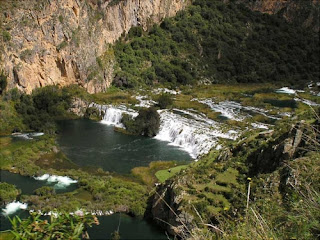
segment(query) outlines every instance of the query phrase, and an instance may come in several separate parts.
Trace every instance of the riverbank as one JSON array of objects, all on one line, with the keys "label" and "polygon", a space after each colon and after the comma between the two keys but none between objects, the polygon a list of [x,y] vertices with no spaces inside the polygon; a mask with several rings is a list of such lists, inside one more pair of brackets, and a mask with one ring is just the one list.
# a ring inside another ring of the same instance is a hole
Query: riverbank
[{"label": "riverbank", "polygon": [[[178,174],[196,171],[197,175],[200,170],[198,163],[206,168],[212,163],[213,159],[227,159],[229,155],[223,149],[228,148],[232,149],[245,139],[250,139],[254,136],[264,136],[269,134],[263,132],[273,132],[274,126],[278,126],[276,132],[285,131],[280,125],[287,126],[292,122],[289,116],[294,117],[293,121],[300,119],[304,119],[306,112],[312,112],[311,107],[316,107],[320,100],[311,93],[294,91],[276,92],[279,87],[271,87],[267,85],[250,85],[237,88],[230,86],[215,85],[206,88],[182,89],[172,92],[173,104],[169,109],[159,110],[162,120],[160,128],[160,133],[156,138],[162,140],[163,149],[166,155],[170,146],[184,150],[185,158],[193,155],[199,162],[188,165],[178,166],[180,162],[154,162],[158,157],[140,163],[139,158],[147,158],[146,154],[138,153],[136,159],[137,163],[131,166],[126,164],[124,172],[115,173],[110,166],[119,163],[118,169],[124,168],[121,160],[125,157],[118,155],[114,164],[101,165],[101,157],[94,156],[99,162],[82,165],[76,162],[77,156],[72,159],[57,137],[62,135],[58,127],[58,134],[48,132],[32,138],[17,138],[13,136],[4,136],[0,138],[1,169],[27,176],[35,176],[40,178],[47,174],[73,179],[77,188],[67,193],[55,193],[38,190],[38,194],[33,193],[29,195],[23,194],[18,196],[20,201],[28,204],[28,209],[47,213],[55,209],[67,212],[73,212],[81,208],[89,212],[99,213],[121,212],[136,216],[143,216],[150,206],[150,195],[154,194],[155,187]],[[111,93],[99,94],[98,109],[101,116],[96,120],[108,118],[108,122],[116,125],[121,123],[122,111],[135,113],[141,106],[153,106],[163,89],[157,92],[144,90],[139,95],[129,92],[124,94],[122,90],[113,89]],[[237,180],[242,176],[243,162],[238,166],[221,164],[215,165],[214,170],[210,175],[215,179],[217,187],[212,195],[205,195],[205,200],[211,202],[219,201],[218,206],[210,208],[207,214],[220,214],[226,209],[230,209],[234,204],[230,197],[234,189],[243,191],[244,183]],[[103,140],[103,136],[97,138],[97,134],[106,134],[106,130],[135,142],[139,138],[137,143],[148,150],[153,147],[145,143],[159,140],[126,135],[114,131],[113,127],[107,127],[103,122],[91,122],[92,126],[101,126],[95,136],[101,144],[110,146],[107,139]],[[73,120],[75,125],[66,125],[68,130],[72,129],[80,134],[75,140],[82,142],[95,143],[87,137],[86,129],[90,129],[89,125],[83,126],[79,123],[83,120]],[[208,183],[197,180],[195,189],[188,190],[188,194],[198,196],[206,188]],[[160,154],[159,146],[151,150],[152,154]],[[141,148],[133,147],[131,157]],[[204,139],[208,140],[212,145],[203,145]],[[163,160],[177,160],[164,155]],[[201,208],[203,202],[199,201],[195,206]],[[80,144],[74,141],[71,145],[76,147]],[[116,118],[111,117],[113,113],[118,114]],[[236,134],[231,138],[225,134]],[[104,111],[108,109],[116,109],[117,111]],[[99,153],[105,154],[104,150],[100,149]],[[126,152],[131,148],[125,147]],[[91,96],[97,100],[98,96]],[[81,136],[86,136],[82,141]],[[93,150],[88,148],[88,153]],[[86,102],[90,102],[86,96]],[[80,153],[77,149],[74,153]],[[85,112],[85,108],[80,111]]]}]

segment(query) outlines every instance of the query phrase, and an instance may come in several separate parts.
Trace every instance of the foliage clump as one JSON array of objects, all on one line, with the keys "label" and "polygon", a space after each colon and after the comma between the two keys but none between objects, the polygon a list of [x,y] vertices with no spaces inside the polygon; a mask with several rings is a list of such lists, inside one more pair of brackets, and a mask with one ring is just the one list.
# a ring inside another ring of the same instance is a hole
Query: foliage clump
[{"label": "foliage clump", "polygon": [[160,118],[159,114],[155,108],[153,107],[149,107],[151,108],[143,108],[139,110],[139,114],[134,120],[131,116],[127,115],[123,115],[122,122],[126,128],[126,129],[129,133],[137,135],[141,135],[149,137],[153,137],[154,136],[159,132],[160,124]]},{"label": "foliage clump", "polygon": [[52,187],[48,186],[44,186],[40,188],[39,188],[34,191],[34,194],[40,196],[46,196],[50,197],[51,195],[55,195],[55,189]]},{"label": "foliage clump", "polygon": [[21,116],[25,125],[30,129],[38,131],[52,132],[55,131],[55,125],[54,121],[58,118],[62,118],[68,114],[68,110],[71,104],[72,99],[70,94],[67,89],[60,89],[56,86],[48,86],[42,88],[36,89],[29,95],[23,94],[20,98],[15,105],[16,110]]},{"label": "foliage clump", "polygon": [[157,100],[158,100],[158,104],[161,109],[165,109],[171,106],[172,106],[173,102],[172,98],[170,94],[168,94],[164,93],[160,95]]},{"label": "foliage clump", "polygon": [[68,213],[56,213],[56,216],[51,215],[49,221],[41,219],[41,215],[36,213],[32,213],[30,217],[22,220],[17,216],[16,216],[11,220],[12,226],[11,232],[15,239],[81,239],[79,238],[90,239],[86,229],[94,224],[98,225],[99,223],[98,219],[94,216],[84,214],[82,211],[77,211],[73,216]]},{"label": "foliage clump", "polygon": [[20,194],[20,190],[17,189],[14,185],[6,183],[7,182],[0,182],[0,204],[5,203],[7,203],[15,200],[17,196],[18,195]]}]

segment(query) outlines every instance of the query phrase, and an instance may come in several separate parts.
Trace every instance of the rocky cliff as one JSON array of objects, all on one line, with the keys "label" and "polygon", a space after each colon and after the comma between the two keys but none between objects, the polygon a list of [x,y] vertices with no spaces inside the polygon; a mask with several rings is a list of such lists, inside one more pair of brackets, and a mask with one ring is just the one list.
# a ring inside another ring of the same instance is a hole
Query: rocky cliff
[{"label": "rocky cliff", "polygon": [[92,93],[104,91],[110,85],[113,75],[114,58],[113,51],[107,46],[114,42],[124,33],[128,32],[132,26],[142,26],[145,30],[154,23],[160,22],[163,18],[174,15],[188,4],[190,0],[63,0],[45,0],[37,1],[33,0],[23,1],[10,0],[6,1],[0,0],[1,23],[0,28],[1,34],[0,50],[1,54],[0,63],[0,69],[4,69],[8,77],[8,88],[18,87],[22,91],[29,93],[35,88],[54,84],[62,86],[77,83],[87,88],[88,92]]},{"label": "rocky cliff", "polygon": [[319,16],[320,0],[239,0],[239,2],[242,2],[248,6],[251,10],[271,14],[278,14],[284,17],[288,22],[292,22],[305,27],[313,29],[315,32],[319,32]]},{"label": "rocky cliff", "polygon": [[[281,134],[271,131],[259,134],[253,139],[239,143],[235,148],[222,150],[218,155],[206,157],[190,168],[186,169],[174,178],[158,186],[155,193],[150,202],[150,209],[147,215],[171,234],[185,237],[185,239],[193,239],[192,233],[199,225],[204,224],[208,221],[218,225],[219,217],[223,216],[224,211],[229,211],[229,216],[235,217],[244,213],[245,199],[241,195],[245,195],[246,191],[245,182],[247,177],[251,177],[256,181],[256,176],[260,177],[264,176],[268,181],[270,185],[284,188],[282,183],[286,183],[291,175],[287,174],[282,176],[282,182],[279,186],[279,177],[275,180],[270,180],[271,174],[279,175],[279,171],[283,171],[289,164],[294,163],[296,158],[300,158],[311,143],[307,143],[307,124],[303,121]],[[213,227],[212,231],[220,231]],[[244,165],[240,164],[243,160]]]}]

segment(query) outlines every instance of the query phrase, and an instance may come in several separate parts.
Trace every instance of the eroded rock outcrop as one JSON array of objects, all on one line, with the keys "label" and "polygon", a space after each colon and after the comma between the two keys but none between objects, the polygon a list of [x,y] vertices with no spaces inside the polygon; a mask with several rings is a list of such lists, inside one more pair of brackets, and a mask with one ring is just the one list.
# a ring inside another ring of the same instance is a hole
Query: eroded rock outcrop
[{"label": "eroded rock outcrop", "polygon": [[[198,218],[197,210],[201,209],[201,202],[203,203],[206,210],[202,210],[202,215],[206,211],[216,209],[210,219],[213,224],[219,224],[219,220],[215,218],[219,208],[228,211],[230,206],[232,206],[229,214],[235,216],[243,214],[245,203],[245,198],[237,197],[238,193],[246,193],[246,186],[242,185],[248,177],[262,176],[263,174],[273,176],[272,173],[277,172],[269,184],[273,188],[282,188],[292,177],[294,173],[288,171],[284,174],[282,174],[280,179],[278,170],[286,170],[286,166],[292,162],[297,158],[304,156],[309,144],[305,136],[310,135],[306,122],[302,121],[281,133],[275,133],[270,131],[263,135],[257,135],[257,139],[253,139],[239,143],[239,145],[232,149],[225,149],[214,155],[214,159],[209,158],[200,160],[198,165],[186,170],[175,177],[158,186],[155,193],[150,200],[150,208],[147,215],[171,234],[181,236],[192,239],[191,233],[196,230],[197,226],[202,220]],[[232,164],[242,173],[234,176],[235,182],[232,183],[232,172],[238,172],[229,169]],[[230,201],[230,205],[224,206],[220,201]],[[206,197],[208,200],[211,196],[210,202],[203,201]],[[212,226],[212,231],[220,231]]]},{"label": "eroded rock outcrop", "polygon": [[[180,183],[176,183],[172,181],[162,185],[157,188],[153,198],[151,211],[150,216],[157,224],[161,226],[168,231],[169,234],[181,236],[188,235],[188,230],[193,229],[193,221],[194,217],[179,207],[182,200],[183,200],[184,192],[180,190],[179,185]],[[183,178],[179,180],[180,182]]]},{"label": "eroded rock outcrop", "polygon": [[173,16],[188,4],[190,0],[155,0],[151,1],[131,0],[88,0],[84,1],[76,0],[49,0],[37,1],[33,0],[23,1],[15,1],[11,0],[1,4],[1,18],[2,24],[1,29],[3,36],[0,49],[1,55],[0,68],[5,70],[8,75],[8,88],[18,87],[22,91],[29,93],[35,88],[50,85],[62,85],[79,84],[83,86],[91,93],[104,91],[111,83],[113,77],[114,55],[108,45],[114,42],[124,33],[128,32],[132,26],[141,26],[146,29],[153,24],[159,22],[166,17]]},{"label": "eroded rock outcrop", "polygon": [[315,32],[319,32],[319,14],[320,0],[253,0],[255,1],[249,0],[239,0],[239,2],[245,3],[248,7],[254,11],[259,11],[264,13],[273,14],[278,14],[283,17],[289,22],[293,22],[304,27],[313,29]]}]

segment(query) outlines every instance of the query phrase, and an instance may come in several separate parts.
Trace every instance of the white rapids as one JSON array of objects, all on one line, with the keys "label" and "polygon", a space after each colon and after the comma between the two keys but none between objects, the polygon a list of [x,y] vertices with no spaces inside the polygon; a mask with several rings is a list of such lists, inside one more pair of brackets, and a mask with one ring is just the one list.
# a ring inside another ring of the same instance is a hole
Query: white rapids
[{"label": "white rapids", "polygon": [[123,105],[116,106],[108,105],[102,105],[94,103],[90,103],[89,107],[93,107],[98,109],[103,117],[101,123],[109,125],[112,125],[117,127],[124,128],[123,123],[122,125],[121,121],[123,114],[127,114],[133,116],[131,117],[135,117],[139,114],[137,112],[131,109],[130,109]]},{"label": "white rapids", "polygon": [[6,216],[14,213],[18,211],[19,210],[23,210],[27,209],[27,203],[22,203],[18,201],[14,201],[9,203],[8,203],[2,211],[3,211],[3,215],[7,215]]},{"label": "white rapids", "polygon": [[[236,139],[238,135],[238,132],[233,130],[227,130],[223,131],[223,125],[219,123],[207,118],[203,115],[184,110],[174,109],[174,111],[164,110],[158,111],[160,115],[160,120],[161,120],[159,133],[154,137],[156,139],[169,142],[169,144],[177,146],[189,153],[191,157],[196,159],[201,155],[209,152],[214,146],[216,149],[220,147],[218,143],[218,138],[232,139]],[[121,120],[124,113],[131,115],[133,118],[137,116],[138,112],[123,106],[119,106],[101,105],[93,103],[89,107],[95,107],[100,110],[103,117],[102,123],[119,127],[123,127]],[[183,115],[187,115],[187,117],[181,116]]]},{"label": "white rapids", "polygon": [[[230,130],[226,132],[222,132],[220,124],[211,120],[206,122],[206,119],[202,119],[202,121],[184,117],[174,113],[167,110],[163,110],[159,111],[161,120],[161,123],[159,132],[154,138],[163,141],[168,141],[172,145],[178,146],[189,153],[191,157],[195,158],[195,159],[201,155],[208,153],[212,147],[219,148],[218,140],[219,138],[232,139],[236,139],[238,136],[238,131]],[[200,116],[196,117],[200,119]]]},{"label": "white rapids", "polygon": [[242,111],[253,112],[259,114],[260,114],[269,118],[279,120],[280,118],[275,116],[269,115],[267,110],[255,107],[249,106],[243,106],[239,103],[234,101],[222,101],[217,103],[213,101],[215,100],[209,99],[198,99],[194,98],[196,99],[192,99],[192,101],[197,101],[210,107],[212,111],[221,113],[221,117],[222,116],[229,119],[237,121],[242,121],[246,118],[251,117],[251,115],[247,113],[246,113]]},{"label": "white rapids", "polygon": [[77,183],[77,180],[71,179],[70,177],[66,176],[61,176],[45,174],[44,175],[36,177],[33,178],[36,180],[43,181],[47,181],[49,183],[57,183],[54,186],[54,187],[59,188],[64,188],[74,183]]}]

